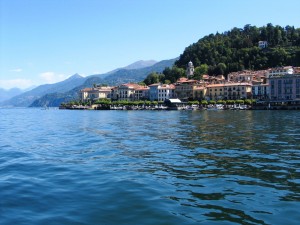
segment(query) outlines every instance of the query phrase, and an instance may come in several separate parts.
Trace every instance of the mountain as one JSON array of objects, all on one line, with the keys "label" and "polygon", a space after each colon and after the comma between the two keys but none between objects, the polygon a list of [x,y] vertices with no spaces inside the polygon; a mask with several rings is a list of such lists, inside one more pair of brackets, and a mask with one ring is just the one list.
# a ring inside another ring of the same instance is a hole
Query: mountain
[{"label": "mountain", "polygon": [[95,74],[90,76],[95,76],[99,77],[104,78],[110,75],[115,73],[120,70],[124,70],[141,69],[147,67],[149,67],[157,63],[157,61],[153,60],[141,60],[137,61],[124,67],[118,68],[104,74]]},{"label": "mountain", "polygon": [[99,77],[93,76],[91,76],[86,79],[84,83],[66,92],[62,93],[54,92],[56,93],[49,93],[39,98],[32,102],[29,106],[32,107],[45,107],[43,106],[52,107],[58,107],[61,103],[68,102],[75,100],[77,100],[80,98],[79,94],[80,90],[88,87],[92,87],[95,84],[99,84],[103,83],[103,79]]},{"label": "mountain", "polygon": [[76,74],[63,81],[53,84],[49,84],[41,85],[27,92],[18,95],[5,101],[0,103],[0,105],[5,106],[26,107],[33,103],[32,102],[41,97],[49,93],[63,93],[72,89],[84,83],[86,79],[86,78],[83,77],[77,74]]},{"label": "mountain", "polygon": [[24,107],[31,106],[35,107],[46,106],[59,106],[61,102],[66,102],[74,99],[78,99],[80,90],[87,87],[91,87],[95,84],[99,84],[118,85],[123,83],[134,82],[139,82],[143,80],[149,73],[154,72],[162,72],[165,68],[173,65],[176,59],[169,60],[165,60],[158,62],[151,60],[145,61],[141,60],[122,68],[120,68],[105,74],[98,74],[85,77],[76,74],[65,80],[54,84],[49,84],[41,85],[29,91],[20,94],[2,102],[0,104],[2,106]]},{"label": "mountain", "polygon": [[124,83],[135,82],[139,82],[144,80],[146,76],[152,72],[156,72],[160,73],[167,67],[169,67],[173,65],[177,58],[175,59],[165,60],[158,62],[151,66],[142,68],[140,69],[120,69],[106,77],[103,78],[103,83],[110,85],[119,85]]},{"label": "mountain", "polygon": [[13,97],[22,93],[23,91],[21,89],[17,88],[13,88],[8,90],[1,88],[0,89],[0,102],[7,100]]},{"label": "mountain", "polygon": [[91,87],[95,84],[105,84],[113,86],[131,82],[139,82],[145,79],[148,74],[152,72],[156,72],[160,73],[167,67],[171,67],[177,59],[164,60],[156,63],[151,66],[138,69],[119,69],[104,77],[101,75],[94,75],[86,77],[86,79],[84,83],[76,87],[71,90],[61,93],[56,92],[48,93],[41,97],[34,100],[30,106],[33,107],[43,107],[41,106],[57,107],[64,102],[68,102],[74,100],[78,100],[80,90],[87,87]]},{"label": "mountain", "polygon": [[152,66],[158,62],[154,60],[141,60],[136,62],[135,62],[127,66],[122,68],[123,69],[131,70],[134,69],[139,69]]}]

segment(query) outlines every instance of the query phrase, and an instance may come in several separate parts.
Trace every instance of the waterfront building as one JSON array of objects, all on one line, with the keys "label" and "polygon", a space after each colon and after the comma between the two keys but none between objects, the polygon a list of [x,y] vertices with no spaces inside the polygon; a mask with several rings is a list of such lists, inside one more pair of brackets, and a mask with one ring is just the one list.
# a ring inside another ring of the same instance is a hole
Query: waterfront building
[{"label": "waterfront building", "polygon": [[81,90],[80,89],[81,101],[95,100],[102,99],[110,99],[111,97],[112,87],[107,87],[99,86],[101,87],[85,88]]},{"label": "waterfront building", "polygon": [[255,75],[252,81],[252,98],[258,100],[268,100],[269,98],[270,89],[269,84],[267,81],[266,76],[265,78],[266,71],[257,71],[256,70]]},{"label": "waterfront building", "polygon": [[[207,88],[206,95],[206,99],[209,100],[220,100],[225,98],[225,93],[227,96],[227,88],[225,86],[225,84],[210,84],[205,87]],[[226,93],[225,90],[225,88],[226,89]]]},{"label": "waterfront building", "polygon": [[300,74],[291,74],[287,73],[285,74],[281,74],[273,75],[269,77],[270,89],[270,100],[273,101],[289,101],[300,100]]},{"label": "waterfront building", "polygon": [[[121,100],[130,101],[134,101],[136,97],[135,92],[135,91],[140,89],[142,86],[139,85],[134,83],[130,83],[126,84],[123,84],[112,89],[112,100]],[[144,93],[140,94],[143,95],[143,94]]]},{"label": "waterfront building", "polygon": [[155,84],[149,85],[149,97],[150,101],[165,101],[166,99],[170,99],[174,97],[175,95],[175,86],[172,84],[164,84],[159,83]]},{"label": "waterfront building", "polygon": [[193,99],[196,100],[201,100],[205,99],[207,88],[206,89],[206,84],[204,83],[198,83],[200,84],[195,84],[193,87]]},{"label": "waterfront building", "polygon": [[186,78],[180,78],[175,84],[175,97],[179,98],[182,101],[186,101],[189,99],[193,99],[194,86],[195,87],[199,81],[195,80],[190,80]]},{"label": "waterfront building", "polygon": [[134,100],[148,100],[149,98],[149,87],[145,86],[139,86],[141,87],[137,87],[134,92]]},{"label": "waterfront building", "polygon": [[264,83],[258,82],[260,83],[254,82],[252,84],[252,98],[258,100],[269,100],[270,88],[268,83]]},{"label": "waterfront building", "polygon": [[162,84],[158,83],[153,84],[149,85],[149,100],[152,101],[158,101],[158,87]]},{"label": "waterfront building", "polygon": [[235,83],[215,84],[210,84],[205,87],[207,88],[206,95],[206,99],[211,100],[218,100],[222,99],[229,100],[243,99],[247,99],[252,97],[252,84],[248,83],[243,83],[237,82]]}]

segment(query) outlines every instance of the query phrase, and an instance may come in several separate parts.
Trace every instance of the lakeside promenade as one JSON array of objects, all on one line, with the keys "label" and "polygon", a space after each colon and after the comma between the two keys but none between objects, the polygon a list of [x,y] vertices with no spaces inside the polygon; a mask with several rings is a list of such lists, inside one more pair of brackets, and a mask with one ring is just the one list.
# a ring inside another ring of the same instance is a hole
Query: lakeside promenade
[{"label": "lakeside promenade", "polygon": [[144,105],[129,105],[115,104],[117,105],[111,104],[96,104],[88,106],[78,105],[70,105],[60,106],[59,109],[78,110],[300,110],[300,101],[293,101],[289,102],[258,102],[250,105],[244,104],[234,104],[230,105],[222,104],[210,104],[204,105],[198,104],[200,105],[192,104],[192,105],[185,103],[175,104],[171,104]]}]

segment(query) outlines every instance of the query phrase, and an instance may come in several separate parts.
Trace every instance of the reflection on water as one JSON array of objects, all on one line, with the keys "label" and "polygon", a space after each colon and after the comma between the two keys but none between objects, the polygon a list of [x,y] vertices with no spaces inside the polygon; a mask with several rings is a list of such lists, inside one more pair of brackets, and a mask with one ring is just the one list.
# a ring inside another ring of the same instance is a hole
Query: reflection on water
[{"label": "reflection on water", "polygon": [[127,224],[273,224],[298,224],[300,217],[298,212],[300,199],[300,114],[295,111],[200,111],[196,112],[116,111],[40,111],[32,109],[3,110],[1,114],[0,130],[2,134],[0,158],[1,182],[0,191],[2,224]]}]

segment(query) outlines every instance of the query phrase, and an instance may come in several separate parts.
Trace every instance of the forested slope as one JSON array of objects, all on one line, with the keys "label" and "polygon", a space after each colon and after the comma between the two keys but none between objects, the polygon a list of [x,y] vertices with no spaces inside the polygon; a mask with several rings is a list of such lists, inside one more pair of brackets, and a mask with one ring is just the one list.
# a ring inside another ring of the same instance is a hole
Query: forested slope
[{"label": "forested slope", "polygon": [[[257,70],[264,69],[271,67],[290,65],[295,66],[300,66],[300,28],[296,28],[293,26],[280,27],[282,26],[274,26],[270,23],[265,26],[259,27],[249,25],[245,25],[244,28],[234,28],[229,31],[222,33],[211,34],[202,38],[197,42],[187,47],[176,62],[175,64],[177,67],[185,69],[187,64],[191,60],[196,68],[204,64],[208,65],[208,74],[227,74],[231,72],[247,69]],[[268,47],[261,50],[258,46],[259,41],[268,41]]]}]

